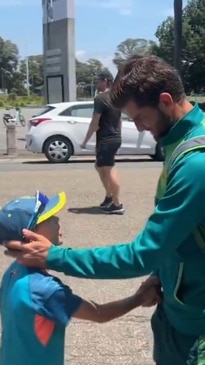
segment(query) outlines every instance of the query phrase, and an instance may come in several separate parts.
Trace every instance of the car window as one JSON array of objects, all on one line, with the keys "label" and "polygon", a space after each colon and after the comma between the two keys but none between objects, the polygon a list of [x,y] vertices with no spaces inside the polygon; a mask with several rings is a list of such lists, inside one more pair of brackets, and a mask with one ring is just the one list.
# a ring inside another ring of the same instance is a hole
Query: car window
[{"label": "car window", "polygon": [[39,110],[38,111],[36,114],[31,117],[38,117],[42,115],[55,109],[56,109],[55,107],[50,105],[45,105],[47,106],[43,107]]},{"label": "car window", "polygon": [[82,105],[77,106],[77,105],[72,107],[70,113],[71,117],[86,118],[92,118],[93,112],[93,105]]},{"label": "car window", "polygon": [[80,105],[78,106],[73,106],[67,109],[60,113],[61,116],[66,116],[90,118],[90,119],[92,118],[93,110],[93,105]]},{"label": "car window", "polygon": [[93,107],[91,106],[82,106],[78,107],[73,107],[71,110],[71,116],[75,117],[79,117],[92,118],[93,111]]}]

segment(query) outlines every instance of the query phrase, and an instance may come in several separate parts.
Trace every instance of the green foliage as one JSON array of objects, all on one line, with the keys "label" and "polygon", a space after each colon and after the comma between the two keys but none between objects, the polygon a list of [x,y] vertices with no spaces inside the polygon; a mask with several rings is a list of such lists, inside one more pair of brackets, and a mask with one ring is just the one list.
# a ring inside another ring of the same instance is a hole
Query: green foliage
[{"label": "green foliage", "polygon": [[127,59],[129,57],[135,54],[141,55],[145,55],[150,53],[152,49],[155,45],[155,42],[151,40],[141,39],[137,39],[129,38],[117,45],[117,51],[116,51],[114,56],[113,63],[118,67],[119,67],[121,63]]},{"label": "green foliage", "polygon": [[[204,92],[205,88],[205,24],[204,20],[205,8],[205,0],[191,0],[183,10],[182,15],[182,63],[181,72],[187,92],[193,92],[197,93]],[[163,58],[170,63],[174,65],[174,20],[172,17],[168,17],[158,28],[155,34],[159,42],[157,46],[153,47],[152,52],[153,53]]]},{"label": "green foliage", "polygon": [[18,107],[34,106],[46,104],[44,98],[36,96],[37,95],[32,95],[28,97],[26,96],[19,97],[14,94],[9,94],[11,95],[0,97],[0,108],[12,108],[20,106]]}]

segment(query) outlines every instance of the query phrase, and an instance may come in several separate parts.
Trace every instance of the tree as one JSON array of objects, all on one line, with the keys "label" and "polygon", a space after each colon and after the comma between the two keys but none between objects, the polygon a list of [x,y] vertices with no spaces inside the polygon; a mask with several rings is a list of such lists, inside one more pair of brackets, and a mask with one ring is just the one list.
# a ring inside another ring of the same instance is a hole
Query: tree
[{"label": "tree", "polygon": [[171,64],[173,64],[174,44],[174,21],[173,17],[169,16],[166,20],[163,21],[161,25],[157,28],[155,35],[158,40],[158,44],[153,46],[152,49],[152,53],[162,58]]},{"label": "tree", "polygon": [[0,76],[1,74],[0,81],[0,89],[9,89],[10,83],[11,78],[12,80],[13,74],[17,69],[18,62],[18,58],[19,54],[18,53],[18,49],[16,45],[10,41],[8,40],[4,40],[1,36],[0,39]]},{"label": "tree", "polygon": [[[41,55],[36,55],[32,56],[29,56],[28,59],[29,81],[30,87],[30,91],[34,93],[35,93],[35,89],[43,84],[44,80],[43,69],[43,56]],[[22,82],[25,86],[26,85],[27,75],[27,70],[26,72],[27,67],[26,65],[27,61],[26,59],[22,59],[20,63],[20,72],[22,76]]]},{"label": "tree", "polygon": [[113,62],[117,67],[129,57],[135,54],[142,55],[148,54],[152,51],[151,50],[153,46],[154,48],[155,42],[151,40],[141,39],[135,39],[129,38],[117,45],[117,50],[115,53],[114,57]]},{"label": "tree", "polygon": [[87,63],[89,65],[91,73],[96,74],[101,70],[103,69],[103,65],[102,62],[96,59],[91,58],[91,59],[88,60]]},{"label": "tree", "polygon": [[91,81],[92,77],[96,75],[99,71],[103,69],[103,65],[99,60],[95,59],[91,58],[93,59],[89,59],[87,62],[83,62],[76,60],[76,74],[77,84],[82,83],[89,84]]},{"label": "tree", "polygon": [[90,59],[86,62],[81,62],[77,60],[76,61],[76,78],[78,89],[78,96],[79,94],[82,98],[82,95],[87,96],[93,96],[94,92],[94,79],[98,72],[104,69],[106,69],[100,61],[96,59]]},{"label": "tree", "polygon": [[90,83],[91,76],[90,73],[90,69],[88,64],[84,62],[78,61],[76,58],[76,81],[77,85],[81,84],[85,84]]},{"label": "tree", "polygon": [[[205,4],[205,0],[191,0],[183,10],[182,15],[182,25],[183,29],[182,38],[182,50],[181,54],[182,60],[181,73],[187,92],[192,92],[199,93],[205,90],[205,37],[204,24]],[[173,65],[174,65],[174,21],[173,17],[168,17],[158,28],[155,34],[159,42],[157,46],[153,47],[153,53],[161,57]]]}]

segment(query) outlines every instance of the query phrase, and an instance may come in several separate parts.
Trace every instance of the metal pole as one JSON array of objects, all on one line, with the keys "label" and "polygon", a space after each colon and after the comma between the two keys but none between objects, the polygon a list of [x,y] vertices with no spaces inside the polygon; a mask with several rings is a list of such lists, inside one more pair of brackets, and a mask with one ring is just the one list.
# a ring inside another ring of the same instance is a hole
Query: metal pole
[{"label": "metal pole", "polygon": [[183,5],[183,1],[181,0],[174,0],[174,65],[176,69],[177,69],[179,73],[181,72],[182,54],[182,19]]},{"label": "metal pole", "polygon": [[92,79],[91,77],[91,97],[93,100],[94,94],[94,90],[93,79],[93,75],[91,75]]},{"label": "metal pole", "polygon": [[7,155],[15,155],[17,153],[16,138],[16,126],[14,125],[8,125],[6,131],[6,143]]},{"label": "metal pole", "polygon": [[4,89],[4,70],[2,67],[1,72],[2,86],[1,85],[2,91],[3,93]]},{"label": "metal pole", "polygon": [[29,58],[27,55],[26,60],[26,81],[27,89],[27,93],[28,97],[30,95],[30,91],[29,78]]}]

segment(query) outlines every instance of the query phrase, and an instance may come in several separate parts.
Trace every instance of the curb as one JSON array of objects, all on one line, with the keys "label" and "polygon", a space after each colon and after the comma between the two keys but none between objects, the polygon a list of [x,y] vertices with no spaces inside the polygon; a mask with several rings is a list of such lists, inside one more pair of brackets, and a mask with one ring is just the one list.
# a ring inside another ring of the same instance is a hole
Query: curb
[{"label": "curb", "polygon": [[41,163],[42,162],[46,162],[46,160],[44,159],[39,159],[41,158],[36,159],[24,158],[14,158],[10,157],[12,158],[7,157],[9,158],[5,158],[1,159],[0,157],[0,164],[5,164],[9,162],[16,163],[31,162],[31,163],[33,162],[37,162]]}]

